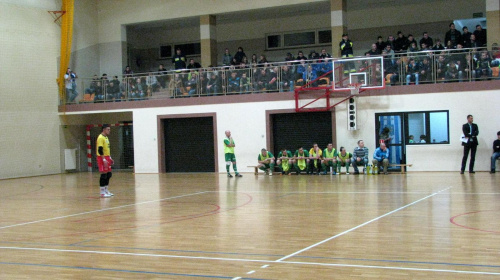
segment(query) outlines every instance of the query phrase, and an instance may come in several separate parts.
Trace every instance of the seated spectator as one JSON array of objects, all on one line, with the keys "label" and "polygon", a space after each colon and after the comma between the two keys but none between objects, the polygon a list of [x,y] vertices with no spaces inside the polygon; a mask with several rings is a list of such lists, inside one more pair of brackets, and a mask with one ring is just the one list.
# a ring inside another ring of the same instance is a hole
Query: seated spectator
[{"label": "seated spectator", "polygon": [[432,70],[430,62],[430,59],[427,57],[423,57],[422,60],[422,62],[420,66],[420,70],[419,79],[420,83],[431,82],[432,80]]},{"label": "seated spectator", "polygon": [[444,80],[445,78],[445,74],[447,69],[447,65],[445,60],[445,56],[443,55],[439,55],[437,60],[436,63],[436,79],[439,80]]},{"label": "seated spectator", "polygon": [[308,57],[309,60],[315,60],[319,58],[319,55],[314,51],[316,50],[311,50],[311,51]]},{"label": "seated spectator", "polygon": [[438,38],[436,41],[436,43],[432,48],[432,50],[443,50],[445,49],[441,42],[442,41]]},{"label": "seated spectator", "polygon": [[192,96],[197,94],[197,90],[198,80],[197,72],[191,72],[190,75],[191,76],[187,78],[189,79],[185,81],[185,86],[189,96]]},{"label": "seated spectator", "polygon": [[268,86],[268,84],[271,80],[270,74],[265,70],[267,69],[262,68],[256,77],[256,87],[255,89],[259,91],[263,91],[267,90]]},{"label": "seated spectator", "polygon": [[486,46],[487,40],[487,34],[486,30],[482,29],[482,27],[479,23],[477,26],[476,24],[476,29],[473,33],[479,45],[479,47],[483,47]]},{"label": "seated spectator", "polygon": [[240,78],[240,92],[245,93],[251,93],[251,85],[252,85],[250,77],[249,78],[247,72],[243,72]]},{"label": "seated spectator", "polygon": [[409,142],[410,144],[415,143],[414,138],[414,136],[413,135],[409,135]]},{"label": "seated spectator", "polygon": [[235,57],[233,57],[231,62],[230,66],[239,66],[240,63],[239,63]]},{"label": "seated spectator", "polygon": [[269,61],[267,61],[267,59],[265,55],[261,54],[259,60],[258,65],[261,66],[266,65],[264,64],[269,63]]},{"label": "seated spectator", "polygon": [[470,48],[467,46],[470,46],[470,38],[472,34],[473,33],[470,33],[467,26],[465,26],[461,29],[463,29],[462,37],[462,41],[461,44],[466,48]]},{"label": "seated spectator", "polygon": [[230,93],[236,93],[240,91],[240,77],[238,77],[236,71],[232,71],[230,76],[228,79],[228,87],[227,92]]},{"label": "seated spectator", "polygon": [[236,64],[240,64],[243,60],[244,57],[246,57],[246,54],[244,52],[242,47],[238,47],[238,51],[237,52],[234,56],[235,60],[236,60]]},{"label": "seated spectator", "polygon": [[481,47],[481,43],[476,41],[476,39],[475,34],[471,34],[469,44],[469,45],[465,47],[468,48],[473,48],[477,49],[477,48]]},{"label": "seated spectator", "polygon": [[477,60],[476,64],[475,75],[476,79],[483,78],[491,78],[492,76],[491,61],[490,59],[487,51],[482,51],[479,59]]},{"label": "seated spectator", "polygon": [[110,100],[114,99],[117,100],[121,99],[122,95],[120,92],[120,81],[118,80],[118,76],[114,76],[113,79],[114,80],[111,80],[108,86],[107,93],[109,97],[106,99]]},{"label": "seated spectator", "polygon": [[412,80],[416,83],[414,84],[417,85],[419,84],[420,64],[416,62],[414,58],[410,58],[409,62],[407,66],[406,85],[409,85]]},{"label": "seated spectator", "polygon": [[430,50],[427,44],[426,43],[422,43],[420,47],[421,47],[420,51],[423,52],[430,51]]},{"label": "seated spectator", "polygon": [[284,90],[289,91],[293,91],[294,89],[294,74],[290,71],[289,66],[285,65],[284,64],[281,68],[280,77],[280,92],[283,92]]},{"label": "seated spectator", "polygon": [[156,77],[153,72],[150,72],[146,80],[146,84],[151,91],[152,92],[156,92],[160,86]]},{"label": "seated spectator", "polygon": [[338,154],[332,143],[329,143],[322,153],[323,155],[322,168],[323,172],[321,174],[326,176],[329,172],[330,167],[332,170],[332,175],[336,175],[337,165],[337,158]]},{"label": "seated spectator", "polygon": [[365,54],[369,54],[369,56],[377,56],[381,54],[381,53],[378,48],[375,42],[371,45],[371,49]]},{"label": "seated spectator", "polygon": [[417,44],[414,40],[414,42],[411,42],[409,47],[408,49],[408,53],[412,53],[420,51],[419,50],[417,46]]},{"label": "seated spectator", "polygon": [[[383,170],[385,175],[389,174],[388,173],[389,159],[389,150],[384,143],[381,143],[379,147],[375,151],[373,155],[373,158],[372,163],[375,170],[377,166],[378,170],[379,175]],[[375,174],[374,170],[371,171]]]},{"label": "seated spectator", "polygon": [[286,54],[285,61],[293,61],[295,59],[291,53],[289,52]]},{"label": "seated spectator", "polygon": [[299,50],[298,55],[296,58],[296,60],[307,60],[307,56],[306,58],[301,50],[300,52]]},{"label": "seated spectator", "polygon": [[419,143],[427,143],[426,140],[426,135],[422,135],[421,134]]},{"label": "seated spectator", "polygon": [[211,71],[213,72],[210,72],[210,78],[208,79],[206,89],[207,95],[214,95],[220,93],[221,87],[221,81],[219,77],[215,71]]},{"label": "seated spectator", "polygon": [[491,163],[490,170],[490,174],[494,174],[496,171],[496,161],[499,157],[500,159],[500,131],[498,131],[497,134],[497,138],[493,143],[493,153],[491,157]]},{"label": "seated spectator", "polygon": [[186,92],[184,85],[184,75],[183,75],[179,73],[175,73],[174,77],[171,81],[169,87],[173,89],[173,93],[172,91],[173,96],[182,96],[183,93]]},{"label": "seated spectator", "polygon": [[475,75],[476,75],[475,69],[476,65],[475,66],[474,60],[471,54],[470,53],[466,53],[464,57],[464,58],[463,62],[460,62],[459,68],[463,73],[464,77],[468,79],[475,79]]},{"label": "seated spectator", "polygon": [[456,30],[455,27],[454,23],[450,23],[449,26],[449,31],[446,32],[445,36],[445,40],[444,40],[447,45],[450,44],[451,49],[452,48],[456,48],[456,46],[457,44],[462,42],[462,39],[460,31]]},{"label": "seated spectator", "polygon": [[94,99],[95,102],[101,102],[105,100],[104,91],[103,92],[102,82],[101,80],[97,80],[95,84],[95,88],[92,88],[92,89],[95,94]]},{"label": "seated spectator", "polygon": [[254,67],[258,64],[257,55],[255,54],[253,54],[251,59],[250,64],[253,68]]},{"label": "seated spectator", "polygon": [[386,48],[387,44],[388,43],[384,42],[382,36],[378,36],[377,41],[375,44],[376,44],[377,48],[379,51],[379,53],[383,53],[381,52]]},{"label": "seated spectator", "polygon": [[319,57],[319,58],[323,60],[328,59],[333,57],[328,53],[327,54],[326,49],[322,49],[320,54]]},{"label": "seated spectator", "polygon": [[[326,76],[325,74],[332,71],[333,67],[331,61],[327,60],[323,60],[323,62],[322,63],[317,65],[317,76],[320,77],[324,75],[324,78],[326,78],[330,81],[334,80],[333,79],[333,72],[327,75]],[[324,84],[325,83],[324,80],[320,80],[319,82],[320,84]]]},{"label": "seated spectator", "polygon": [[388,56],[393,60],[395,59],[395,53],[391,46],[391,45],[388,44],[388,46],[387,44],[385,50]]},{"label": "seated spectator", "polygon": [[199,95],[205,95],[207,94],[206,89],[208,81],[208,80],[205,69],[201,68],[200,70],[199,68],[198,79],[199,79],[198,82]]},{"label": "seated spectator", "polygon": [[393,62],[392,60],[386,61],[388,62],[383,65],[387,68],[383,71],[386,73],[386,79],[389,79],[390,83],[390,85],[395,85],[399,82],[402,62],[400,57],[399,57]]},{"label": "seated spectator", "polygon": [[362,140],[358,140],[358,145],[354,150],[353,154],[352,165],[354,169],[354,174],[359,174],[358,166],[363,166],[363,173],[367,174],[366,173],[366,168],[368,164],[369,149],[364,146],[364,141]]},{"label": "seated spectator", "polygon": [[231,64],[231,62],[233,58],[231,54],[230,53],[228,48],[226,48],[224,52],[222,64],[225,66],[230,66]]},{"label": "seated spectator", "polygon": [[297,67],[296,71],[296,75],[295,79],[297,80],[296,84],[302,86],[304,85],[306,80],[304,79],[303,78],[305,72],[306,74],[307,66],[306,61],[304,60],[300,60],[300,64]]},{"label": "seated spectator", "polygon": [[197,69],[201,68],[201,65],[193,59],[190,59],[189,62],[188,66],[187,64],[187,69]]},{"label": "seated spectator", "polygon": [[312,82],[311,86],[315,87],[318,85],[318,81],[315,81],[313,80],[316,80],[318,76],[317,77],[317,72],[314,66],[309,64],[306,69],[307,70],[303,73],[303,77],[302,77],[306,84],[310,82]]},{"label": "seated spectator", "polygon": [[[421,47],[424,42],[428,48],[430,48],[434,45],[433,40],[430,36],[429,38],[428,32],[423,32],[423,36],[421,40],[420,39],[419,44]],[[422,46],[421,48],[423,48]]]},{"label": "seated spectator", "polygon": [[136,82],[132,84],[132,93],[131,98],[136,99],[141,99],[145,97],[147,92],[147,86],[145,80],[146,79],[138,78],[134,80]]},{"label": "seated spectator", "polygon": [[448,63],[447,70],[445,74],[445,79],[448,81],[457,81],[457,80],[461,82],[462,80],[462,73],[463,72],[459,71],[458,65],[453,60]]}]

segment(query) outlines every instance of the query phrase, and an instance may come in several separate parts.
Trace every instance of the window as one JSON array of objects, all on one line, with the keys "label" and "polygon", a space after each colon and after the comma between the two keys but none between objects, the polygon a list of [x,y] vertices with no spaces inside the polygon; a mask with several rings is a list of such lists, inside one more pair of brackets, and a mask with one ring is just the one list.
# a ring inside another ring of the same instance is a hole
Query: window
[{"label": "window", "polygon": [[296,47],[303,46],[310,46],[331,44],[332,40],[331,34],[331,30],[321,30],[296,31],[280,33],[266,34],[266,49],[280,49]]},{"label": "window", "polygon": [[167,45],[165,46],[160,46],[160,58],[171,58],[172,56],[172,49],[171,45]]},{"label": "window", "polygon": [[183,54],[186,56],[200,55],[201,53],[201,44],[199,43],[188,43],[186,44],[179,44],[174,46],[175,51],[176,50],[179,48],[181,49]]},{"label": "window", "polygon": [[406,131],[407,131],[405,138],[407,144],[449,144],[449,111],[429,111],[427,112],[410,112],[404,113],[407,127]]}]

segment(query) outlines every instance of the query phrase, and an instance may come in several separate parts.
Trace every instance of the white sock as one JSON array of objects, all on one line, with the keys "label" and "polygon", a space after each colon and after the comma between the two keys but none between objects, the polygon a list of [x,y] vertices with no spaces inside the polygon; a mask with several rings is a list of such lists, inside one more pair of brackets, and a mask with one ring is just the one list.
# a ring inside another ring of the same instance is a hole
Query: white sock
[{"label": "white sock", "polygon": [[106,189],[105,186],[101,186],[100,189],[100,194],[104,194]]}]

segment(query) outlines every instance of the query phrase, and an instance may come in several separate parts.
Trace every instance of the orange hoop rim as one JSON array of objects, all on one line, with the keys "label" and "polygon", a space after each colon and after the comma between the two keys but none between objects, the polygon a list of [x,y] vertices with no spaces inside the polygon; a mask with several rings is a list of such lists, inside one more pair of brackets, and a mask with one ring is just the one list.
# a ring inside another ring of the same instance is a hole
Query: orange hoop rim
[{"label": "orange hoop rim", "polygon": [[351,83],[353,84],[348,84],[347,87],[349,87],[351,89],[357,89],[361,88],[362,84],[360,83]]}]

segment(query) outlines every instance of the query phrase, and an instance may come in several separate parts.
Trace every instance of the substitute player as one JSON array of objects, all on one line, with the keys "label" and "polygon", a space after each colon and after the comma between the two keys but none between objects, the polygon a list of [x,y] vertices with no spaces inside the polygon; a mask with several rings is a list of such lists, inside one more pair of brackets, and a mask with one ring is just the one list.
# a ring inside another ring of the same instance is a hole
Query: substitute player
[{"label": "substitute player", "polygon": [[233,177],[230,173],[230,166],[232,162],[234,172],[236,177],[242,177],[242,175],[238,173],[236,164],[236,160],[234,152],[235,143],[231,136],[231,132],[229,130],[225,131],[226,138],[224,140],[224,149],[226,165],[227,175],[229,178]]},{"label": "substitute player", "polygon": [[97,161],[99,169],[100,175],[100,198],[106,198],[110,197],[114,195],[108,189],[109,181],[112,176],[111,167],[114,163],[110,155],[110,143],[108,137],[110,134],[110,125],[104,124],[102,127],[102,133],[98,136],[97,141],[96,149]]},{"label": "substitute player", "polygon": [[275,160],[274,155],[270,152],[263,148],[258,156],[258,164],[259,162],[258,168],[264,171],[266,175],[272,176],[273,174],[274,169],[275,165]]}]

